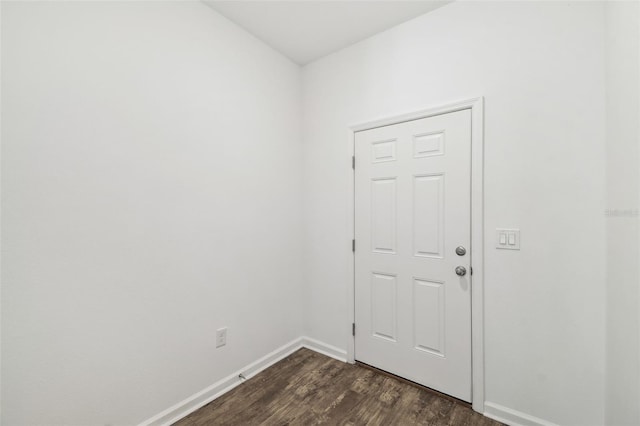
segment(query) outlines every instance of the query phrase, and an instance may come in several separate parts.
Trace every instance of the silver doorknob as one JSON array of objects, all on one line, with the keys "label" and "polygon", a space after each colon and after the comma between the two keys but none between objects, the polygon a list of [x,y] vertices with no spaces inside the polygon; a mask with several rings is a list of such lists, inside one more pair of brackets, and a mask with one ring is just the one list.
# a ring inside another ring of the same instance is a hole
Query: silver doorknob
[{"label": "silver doorknob", "polygon": [[466,268],[462,266],[459,266],[455,268],[455,273],[459,276],[465,276],[467,271],[466,272]]},{"label": "silver doorknob", "polygon": [[465,247],[461,246],[458,246],[455,250],[456,254],[460,256],[464,256],[466,254],[466,250]]}]

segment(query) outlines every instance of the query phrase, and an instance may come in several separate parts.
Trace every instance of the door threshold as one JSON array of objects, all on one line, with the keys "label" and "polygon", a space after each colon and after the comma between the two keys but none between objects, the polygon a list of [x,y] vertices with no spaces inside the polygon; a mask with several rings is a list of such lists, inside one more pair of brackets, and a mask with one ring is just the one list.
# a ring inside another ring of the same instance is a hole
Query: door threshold
[{"label": "door threshold", "polygon": [[397,380],[410,385],[417,388],[428,392],[442,398],[449,400],[454,403],[461,405],[470,409],[472,409],[472,404],[463,400],[457,398],[446,394],[418,383],[375,367],[357,360],[354,361],[356,365],[373,371],[383,375]]}]

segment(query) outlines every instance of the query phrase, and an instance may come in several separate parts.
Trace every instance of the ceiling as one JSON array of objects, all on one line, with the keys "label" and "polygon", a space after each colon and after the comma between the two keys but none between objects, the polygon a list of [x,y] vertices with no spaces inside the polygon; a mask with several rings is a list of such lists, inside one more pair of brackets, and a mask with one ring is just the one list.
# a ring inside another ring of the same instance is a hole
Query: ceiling
[{"label": "ceiling", "polygon": [[436,1],[432,0],[412,1],[337,1],[333,0],[317,1],[313,0],[281,1],[226,1],[204,0],[206,4],[300,65],[304,65],[330,53],[334,52],[382,31],[442,6],[450,1]]}]

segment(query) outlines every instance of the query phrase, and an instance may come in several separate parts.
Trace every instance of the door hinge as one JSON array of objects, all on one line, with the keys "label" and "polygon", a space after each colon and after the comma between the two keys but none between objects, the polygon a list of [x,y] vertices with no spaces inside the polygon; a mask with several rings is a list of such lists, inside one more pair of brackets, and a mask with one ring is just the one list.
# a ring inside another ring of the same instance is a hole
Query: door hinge
[{"label": "door hinge", "polygon": [[355,243],[355,239],[352,239],[352,252],[355,252],[355,247],[356,247]]},{"label": "door hinge", "polygon": [[352,156],[352,169],[355,170],[355,156]]},{"label": "door hinge", "polygon": [[356,328],[355,323],[352,323],[352,335],[355,336],[355,330]]}]

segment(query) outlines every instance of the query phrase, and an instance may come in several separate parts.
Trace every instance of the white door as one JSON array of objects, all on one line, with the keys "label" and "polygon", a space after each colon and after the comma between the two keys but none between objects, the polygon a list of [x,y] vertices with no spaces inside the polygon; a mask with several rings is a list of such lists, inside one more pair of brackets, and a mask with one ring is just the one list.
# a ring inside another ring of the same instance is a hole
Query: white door
[{"label": "white door", "polygon": [[469,109],[359,132],[355,135],[355,321],[355,359],[469,402],[471,398],[471,292],[470,249],[471,199],[471,113]]}]

